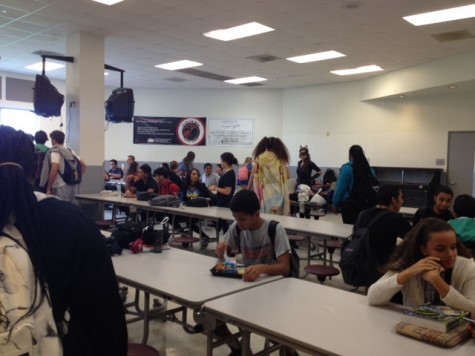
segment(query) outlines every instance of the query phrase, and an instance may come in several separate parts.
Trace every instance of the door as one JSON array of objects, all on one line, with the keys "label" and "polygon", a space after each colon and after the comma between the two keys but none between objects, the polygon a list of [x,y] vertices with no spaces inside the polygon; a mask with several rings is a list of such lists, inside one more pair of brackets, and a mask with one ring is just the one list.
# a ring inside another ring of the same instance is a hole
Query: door
[{"label": "door", "polygon": [[454,192],[454,197],[460,194],[466,194],[475,195],[475,132],[449,132],[447,178],[448,184]]}]

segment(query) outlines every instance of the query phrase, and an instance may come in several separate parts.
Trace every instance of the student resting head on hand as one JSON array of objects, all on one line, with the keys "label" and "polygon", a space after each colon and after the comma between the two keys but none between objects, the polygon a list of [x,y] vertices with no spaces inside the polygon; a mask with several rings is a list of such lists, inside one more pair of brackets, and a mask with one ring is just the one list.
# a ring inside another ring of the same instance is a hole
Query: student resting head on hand
[{"label": "student resting head on hand", "polygon": [[411,307],[416,307],[425,303],[442,304],[458,309],[467,311],[475,315],[475,263],[468,249],[460,242],[451,226],[443,220],[436,218],[426,218],[417,223],[407,235],[405,239],[397,248],[384,269],[386,273],[374,284],[368,289],[368,302],[372,305],[380,305],[387,304],[396,292],[402,291],[404,305]]}]

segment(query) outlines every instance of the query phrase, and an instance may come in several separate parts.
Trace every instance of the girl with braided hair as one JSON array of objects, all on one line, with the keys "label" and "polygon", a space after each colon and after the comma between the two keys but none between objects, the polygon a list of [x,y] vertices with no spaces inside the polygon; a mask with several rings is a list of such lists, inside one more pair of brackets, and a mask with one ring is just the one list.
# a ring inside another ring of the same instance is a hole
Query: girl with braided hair
[{"label": "girl with braided hair", "polygon": [[20,349],[35,355],[55,356],[60,355],[127,355],[127,332],[124,313],[111,260],[107,253],[100,233],[93,222],[83,211],[73,204],[32,191],[37,165],[37,158],[33,144],[27,135],[10,127],[0,125],[0,269],[2,273],[0,280],[0,354]]}]

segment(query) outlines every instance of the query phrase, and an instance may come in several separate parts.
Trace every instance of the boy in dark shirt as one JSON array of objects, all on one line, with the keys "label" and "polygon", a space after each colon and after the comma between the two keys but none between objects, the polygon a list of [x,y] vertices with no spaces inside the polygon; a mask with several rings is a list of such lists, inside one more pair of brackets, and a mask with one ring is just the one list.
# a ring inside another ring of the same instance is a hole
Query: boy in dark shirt
[{"label": "boy in dark shirt", "polygon": [[453,218],[450,208],[453,198],[453,193],[452,189],[447,186],[440,186],[435,190],[434,197],[434,205],[423,208],[418,209],[415,214],[413,220],[413,225],[417,224],[422,219],[430,217],[435,217],[447,221]]}]

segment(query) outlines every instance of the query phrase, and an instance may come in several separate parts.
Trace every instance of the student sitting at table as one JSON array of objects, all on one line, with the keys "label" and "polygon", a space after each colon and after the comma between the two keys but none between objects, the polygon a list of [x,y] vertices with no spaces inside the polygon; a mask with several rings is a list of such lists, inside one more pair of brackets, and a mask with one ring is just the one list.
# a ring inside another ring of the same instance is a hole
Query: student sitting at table
[{"label": "student sitting at table", "polygon": [[450,210],[450,206],[452,202],[453,196],[453,192],[451,188],[447,186],[440,186],[435,190],[434,197],[434,205],[433,205],[418,209],[415,214],[413,220],[413,225],[417,224],[420,220],[429,217],[435,217],[447,221],[453,218],[452,212]]},{"label": "student sitting at table", "polygon": [[444,304],[453,308],[467,311],[475,315],[475,263],[466,247],[458,240],[452,227],[443,220],[435,218],[426,218],[416,224],[406,236],[405,240],[398,246],[385,268],[386,274],[368,289],[368,301],[370,305],[383,305],[388,303],[397,292],[402,291],[404,305],[411,307],[416,307],[426,303],[437,304]]},{"label": "student sitting at table", "polygon": [[163,167],[155,169],[153,173],[153,177],[158,186],[158,193],[161,195],[173,195],[177,196],[181,193],[180,187],[169,179],[169,171]]},{"label": "student sitting at table", "polygon": [[472,250],[473,257],[475,254],[475,198],[467,194],[462,194],[457,196],[454,202],[453,211],[454,219],[447,221],[454,229],[458,237],[465,246]]},{"label": "student sitting at table", "polygon": [[[187,175],[185,179],[184,189],[182,193],[182,198],[185,203],[188,201],[195,199],[199,197],[203,198],[207,198],[209,201],[209,205],[215,205],[216,198],[214,194],[209,191],[205,184],[200,181],[200,173],[198,169],[194,168]],[[201,249],[206,249],[210,238],[204,231],[201,231],[201,235],[202,239]],[[190,221],[192,230],[199,234],[200,232],[199,226],[197,224],[201,221],[198,219],[187,219]]]},{"label": "student sitting at table", "polygon": [[[218,258],[224,258],[225,252],[229,255],[234,251],[239,251],[242,255],[242,259],[246,268],[243,278],[246,281],[255,281],[261,274],[289,276],[290,270],[290,244],[285,229],[281,224],[277,224],[276,229],[274,245],[273,246],[268,233],[270,221],[263,219],[260,215],[260,206],[259,201],[255,193],[250,190],[241,190],[234,195],[230,203],[230,209],[235,220],[228,230],[224,237],[224,241],[217,244],[215,252]],[[224,324],[215,329],[215,334],[219,337],[225,337],[231,334]],[[233,351],[230,355],[240,355],[240,347],[228,344]]]},{"label": "student sitting at table", "polygon": [[136,197],[136,192],[145,192],[156,193],[158,189],[157,184],[152,177],[151,172],[151,168],[148,164],[144,164],[140,166],[137,176],[133,178],[134,184],[131,188],[130,186],[125,193],[125,197]]},{"label": "student sitting at table", "polygon": [[122,169],[118,167],[118,165],[117,160],[113,159],[112,158],[109,162],[110,169],[104,174],[104,180],[106,181],[110,181],[110,179],[122,179],[124,173],[123,173]]}]

